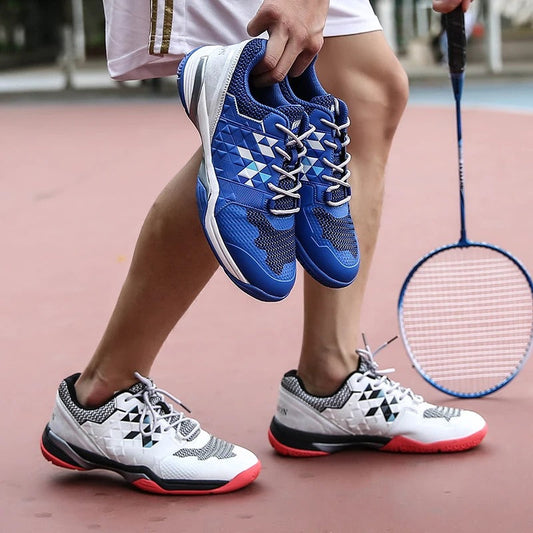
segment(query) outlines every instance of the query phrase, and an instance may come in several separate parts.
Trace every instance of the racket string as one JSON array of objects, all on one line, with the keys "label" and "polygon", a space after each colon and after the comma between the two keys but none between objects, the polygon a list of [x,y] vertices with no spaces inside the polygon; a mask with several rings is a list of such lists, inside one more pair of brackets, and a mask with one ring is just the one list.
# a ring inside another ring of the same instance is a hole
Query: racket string
[{"label": "racket string", "polygon": [[533,338],[533,301],[529,277],[509,256],[492,247],[477,244],[469,247],[449,247],[429,257],[418,266],[406,288],[402,303],[401,320],[402,334],[414,365],[431,384],[441,384],[449,392],[460,395],[492,390],[515,375],[528,356]]}]

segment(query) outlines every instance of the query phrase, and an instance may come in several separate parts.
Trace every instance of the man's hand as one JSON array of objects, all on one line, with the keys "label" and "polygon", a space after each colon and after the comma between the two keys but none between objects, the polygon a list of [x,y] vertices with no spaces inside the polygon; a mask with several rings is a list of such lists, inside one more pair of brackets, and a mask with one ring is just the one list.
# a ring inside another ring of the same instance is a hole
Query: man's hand
[{"label": "man's hand", "polygon": [[433,9],[438,12],[443,13],[448,13],[452,11],[461,4],[464,12],[466,12],[470,5],[472,0],[433,0]]},{"label": "man's hand", "polygon": [[268,31],[269,37],[265,56],[253,71],[254,81],[257,85],[268,85],[280,81],[289,73],[293,76],[300,76],[323,45],[323,31],[329,6],[329,0],[265,0],[252,20],[248,24],[247,31],[252,36],[259,36],[263,31]]}]

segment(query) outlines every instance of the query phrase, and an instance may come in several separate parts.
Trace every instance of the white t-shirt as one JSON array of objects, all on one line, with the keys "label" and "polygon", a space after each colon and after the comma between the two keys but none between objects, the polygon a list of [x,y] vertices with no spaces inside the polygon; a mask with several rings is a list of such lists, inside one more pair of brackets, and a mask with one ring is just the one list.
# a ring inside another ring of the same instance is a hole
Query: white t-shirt
[{"label": "white t-shirt", "polygon": [[[151,0],[104,0],[106,23],[106,43],[108,67],[111,77],[116,80],[144,79],[175,74],[178,63],[185,54],[195,48],[203,45],[218,44],[222,45],[233,44],[249,38],[245,28],[261,4],[261,0]],[[363,33],[371,31],[381,30],[381,26],[368,0],[331,0],[324,32],[324,37]]]}]

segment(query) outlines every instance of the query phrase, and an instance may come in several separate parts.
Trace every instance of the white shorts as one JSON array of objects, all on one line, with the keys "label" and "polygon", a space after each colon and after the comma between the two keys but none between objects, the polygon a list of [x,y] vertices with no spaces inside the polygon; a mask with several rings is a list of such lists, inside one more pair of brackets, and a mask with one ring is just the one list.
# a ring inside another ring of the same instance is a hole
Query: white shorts
[{"label": "white shorts", "polygon": [[[132,80],[174,75],[179,62],[186,53],[199,46],[213,44],[233,44],[249,38],[245,28],[259,8],[262,0],[151,0],[104,0],[106,23],[106,43],[108,67],[111,77],[116,80]],[[324,32],[325,37],[363,33],[382,29],[380,24],[368,0],[331,0]]]}]

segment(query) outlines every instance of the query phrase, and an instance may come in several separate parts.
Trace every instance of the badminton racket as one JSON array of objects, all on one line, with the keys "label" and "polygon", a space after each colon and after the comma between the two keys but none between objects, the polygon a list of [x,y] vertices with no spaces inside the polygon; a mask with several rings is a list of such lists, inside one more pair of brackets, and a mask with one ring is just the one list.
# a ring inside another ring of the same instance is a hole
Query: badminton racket
[{"label": "badminton racket", "polygon": [[458,242],[435,249],[420,260],[409,273],[401,289],[398,306],[400,330],[407,351],[415,368],[431,385],[448,394],[459,397],[480,397],[494,392],[510,382],[519,372],[525,363],[532,347],[533,329],[533,286],[530,276],[522,264],[508,252],[491,244],[469,241],[466,230],[461,105],[466,57],[466,43],[463,12],[460,6],[445,16],[448,45],[448,61],[455,104],[458,153],[460,220],[460,237]]}]

